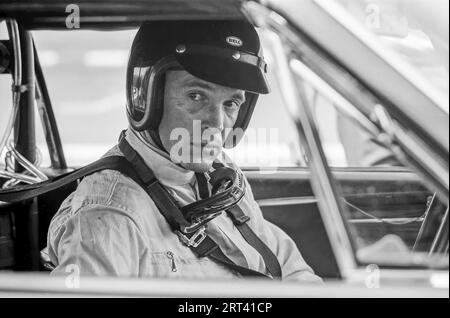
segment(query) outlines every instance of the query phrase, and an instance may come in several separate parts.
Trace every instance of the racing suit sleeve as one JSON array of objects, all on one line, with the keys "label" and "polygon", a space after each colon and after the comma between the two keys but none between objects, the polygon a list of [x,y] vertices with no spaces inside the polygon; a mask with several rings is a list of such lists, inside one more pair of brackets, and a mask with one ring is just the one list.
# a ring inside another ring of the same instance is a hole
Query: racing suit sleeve
[{"label": "racing suit sleeve", "polygon": [[51,275],[77,273],[81,276],[114,276],[137,277],[141,271],[140,258],[146,249],[143,237],[134,221],[120,208],[96,204],[91,204],[81,208],[60,226],[55,233],[49,233],[49,258],[56,266]]}]

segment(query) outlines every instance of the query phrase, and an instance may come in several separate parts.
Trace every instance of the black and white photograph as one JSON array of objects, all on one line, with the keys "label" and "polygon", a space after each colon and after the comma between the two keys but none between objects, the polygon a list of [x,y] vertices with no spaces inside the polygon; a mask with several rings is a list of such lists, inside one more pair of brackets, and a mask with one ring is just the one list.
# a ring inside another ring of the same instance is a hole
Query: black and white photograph
[{"label": "black and white photograph", "polygon": [[275,314],[284,306],[278,299],[327,298],[449,298],[449,0],[0,0],[0,298],[158,298],[168,314],[194,313],[200,316],[240,313]]}]

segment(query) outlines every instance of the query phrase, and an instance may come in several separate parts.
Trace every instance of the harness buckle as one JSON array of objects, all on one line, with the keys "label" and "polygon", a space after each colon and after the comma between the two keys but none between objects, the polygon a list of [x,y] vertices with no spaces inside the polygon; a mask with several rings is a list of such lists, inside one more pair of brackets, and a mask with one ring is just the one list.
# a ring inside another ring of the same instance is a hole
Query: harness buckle
[{"label": "harness buckle", "polygon": [[183,243],[189,247],[197,248],[204,240],[207,236],[205,232],[206,228],[207,227],[203,226],[189,238],[181,232],[179,231],[175,231],[175,232]]},{"label": "harness buckle", "polygon": [[208,214],[205,215],[197,218],[188,226],[182,226],[181,229],[182,232],[187,234],[195,232],[201,227],[203,227],[208,223],[223,213],[223,211],[219,211],[219,212]]}]

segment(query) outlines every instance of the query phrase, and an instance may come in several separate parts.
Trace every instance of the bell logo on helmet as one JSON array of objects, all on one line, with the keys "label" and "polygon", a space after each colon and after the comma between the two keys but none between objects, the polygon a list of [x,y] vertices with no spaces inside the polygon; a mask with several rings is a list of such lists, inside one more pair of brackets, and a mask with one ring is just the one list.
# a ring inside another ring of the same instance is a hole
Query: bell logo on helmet
[{"label": "bell logo on helmet", "polygon": [[240,47],[243,46],[243,41],[239,38],[234,36],[230,36],[226,38],[226,42],[231,45],[236,47]]}]

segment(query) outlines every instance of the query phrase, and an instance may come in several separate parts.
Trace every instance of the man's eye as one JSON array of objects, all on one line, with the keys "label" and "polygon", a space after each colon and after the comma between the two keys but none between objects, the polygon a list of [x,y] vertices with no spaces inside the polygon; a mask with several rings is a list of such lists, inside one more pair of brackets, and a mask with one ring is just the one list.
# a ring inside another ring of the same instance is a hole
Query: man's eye
[{"label": "man's eye", "polygon": [[204,94],[196,93],[192,93],[188,95],[190,96],[189,97],[194,101],[195,101],[199,102],[204,100],[206,98],[202,95]]},{"label": "man's eye", "polygon": [[234,100],[233,101],[229,101],[225,103],[225,106],[232,109],[236,108],[239,109],[242,104],[240,101]]}]

